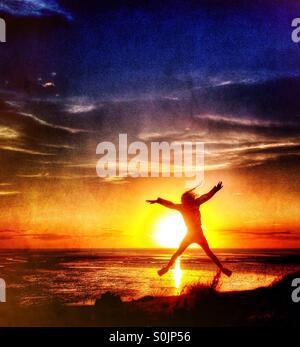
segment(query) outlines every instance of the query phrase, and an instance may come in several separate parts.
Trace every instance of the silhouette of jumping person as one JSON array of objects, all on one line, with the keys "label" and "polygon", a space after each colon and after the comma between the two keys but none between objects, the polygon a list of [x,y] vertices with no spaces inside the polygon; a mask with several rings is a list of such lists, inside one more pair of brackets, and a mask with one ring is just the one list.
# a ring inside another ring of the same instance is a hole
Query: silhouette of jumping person
[{"label": "silhouette of jumping person", "polygon": [[187,232],[178,249],[173,255],[167,265],[158,271],[159,276],[164,275],[169,270],[176,260],[185,250],[188,246],[194,243],[199,244],[210,259],[217,265],[221,272],[230,277],[233,272],[223,266],[215,254],[211,250],[205,237],[201,225],[201,215],[199,209],[200,205],[204,203],[210,199],[223,187],[222,182],[220,182],[215,186],[206,194],[199,197],[193,192],[194,188],[182,194],[181,199],[181,204],[176,204],[170,201],[160,198],[153,200],[147,200],[145,201],[151,204],[158,203],[168,208],[177,210],[182,214],[187,228]]}]

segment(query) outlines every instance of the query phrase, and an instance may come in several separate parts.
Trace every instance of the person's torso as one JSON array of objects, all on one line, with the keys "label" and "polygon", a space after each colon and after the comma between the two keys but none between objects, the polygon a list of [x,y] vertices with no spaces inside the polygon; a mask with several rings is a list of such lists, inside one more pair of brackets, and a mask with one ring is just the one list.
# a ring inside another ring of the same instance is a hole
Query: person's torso
[{"label": "person's torso", "polygon": [[200,232],[202,231],[201,226],[201,215],[199,210],[199,206],[195,204],[195,205],[190,206],[186,207],[187,206],[182,205],[180,211],[184,219],[188,232],[195,232],[199,231]]}]

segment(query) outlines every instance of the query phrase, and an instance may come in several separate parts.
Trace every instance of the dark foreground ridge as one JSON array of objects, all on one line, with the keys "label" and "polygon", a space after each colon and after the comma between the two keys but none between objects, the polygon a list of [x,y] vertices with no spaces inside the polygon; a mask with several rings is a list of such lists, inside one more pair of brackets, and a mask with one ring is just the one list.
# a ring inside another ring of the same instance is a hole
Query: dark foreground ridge
[{"label": "dark foreground ridge", "polygon": [[279,326],[300,327],[300,317],[299,313],[300,303],[294,303],[292,299],[292,292],[296,289],[292,287],[292,281],[296,278],[300,278],[300,272],[287,275],[269,286],[246,291],[220,292],[216,289],[216,281],[209,285],[197,284],[186,288],[180,296],[146,296],[140,299],[124,303],[117,294],[107,292],[97,299],[94,306],[67,306],[59,304],[53,304],[45,306],[22,308],[8,302],[0,304],[0,326],[12,326],[104,326],[204,326]]}]

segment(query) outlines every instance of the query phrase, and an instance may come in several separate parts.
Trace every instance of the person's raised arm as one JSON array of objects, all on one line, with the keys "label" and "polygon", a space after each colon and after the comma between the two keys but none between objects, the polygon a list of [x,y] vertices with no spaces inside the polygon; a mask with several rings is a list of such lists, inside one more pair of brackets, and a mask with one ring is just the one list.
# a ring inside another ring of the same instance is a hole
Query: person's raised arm
[{"label": "person's raised arm", "polygon": [[157,198],[156,200],[147,200],[145,201],[151,204],[157,203],[162,205],[168,208],[173,209],[179,209],[177,208],[181,205],[177,204],[176,204],[172,202],[161,198]]},{"label": "person's raised arm", "polygon": [[197,203],[200,205],[205,202],[212,198],[216,193],[217,192],[223,187],[222,182],[218,182],[218,184],[213,187],[209,192],[203,195],[196,199]]}]

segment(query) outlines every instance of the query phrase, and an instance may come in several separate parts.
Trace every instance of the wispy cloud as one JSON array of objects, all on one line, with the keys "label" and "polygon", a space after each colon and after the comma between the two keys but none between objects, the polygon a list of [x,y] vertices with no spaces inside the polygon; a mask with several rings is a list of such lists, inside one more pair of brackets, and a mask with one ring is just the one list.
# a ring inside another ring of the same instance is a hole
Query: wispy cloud
[{"label": "wispy cloud", "polygon": [[254,128],[258,127],[269,128],[280,128],[284,125],[285,128],[289,126],[300,130],[299,122],[291,122],[287,121],[283,124],[282,122],[272,120],[268,120],[251,118],[240,117],[230,116],[232,117],[222,115],[214,114],[203,114],[201,115],[197,115],[194,117],[201,120],[205,120],[217,122],[223,124],[221,125],[240,126]]},{"label": "wispy cloud", "polygon": [[21,194],[21,192],[19,191],[0,191],[0,196],[9,196]]},{"label": "wispy cloud", "polygon": [[35,174],[17,174],[17,177],[24,178],[37,178],[39,179],[49,177],[49,173],[39,173]]},{"label": "wispy cloud", "polygon": [[17,0],[2,0],[0,4],[0,11],[1,11],[17,16],[40,16],[47,15],[51,14],[60,15],[70,20],[72,19],[72,15],[68,12],[62,8],[56,0],[21,0],[23,1]]},{"label": "wispy cloud", "polygon": [[263,239],[278,240],[296,240],[300,240],[300,231],[298,230],[281,230],[283,228],[282,226],[280,230],[277,226],[278,230],[256,229],[236,229],[222,230],[218,230],[218,232],[222,232],[225,234],[231,235],[236,234],[240,236],[238,237],[250,239],[257,238]]},{"label": "wispy cloud", "polygon": [[20,136],[18,132],[15,130],[8,127],[2,126],[0,126],[0,139],[9,139],[9,140],[18,138]]},{"label": "wispy cloud", "polygon": [[67,112],[71,114],[77,114],[88,113],[95,110],[96,109],[96,105],[92,104],[78,105],[74,104],[76,105],[70,105],[66,107],[66,112]]},{"label": "wispy cloud", "polygon": [[36,150],[34,150],[18,147],[10,146],[6,146],[2,145],[0,148],[2,150],[15,152],[32,155],[47,156],[56,155],[52,153],[41,152]]},{"label": "wispy cloud", "polygon": [[64,144],[41,144],[41,145],[49,148],[62,149],[71,150],[75,149],[75,146]]},{"label": "wispy cloud", "polygon": [[86,133],[94,132],[92,130],[88,130],[76,128],[74,128],[58,125],[50,123],[35,116],[31,114],[22,112],[18,114],[24,117],[26,117],[46,127],[65,131],[71,134]]},{"label": "wispy cloud", "polygon": [[70,235],[64,234],[46,233],[26,233],[22,235],[23,237],[28,237],[35,240],[46,241],[58,241],[71,239],[73,237]]}]

